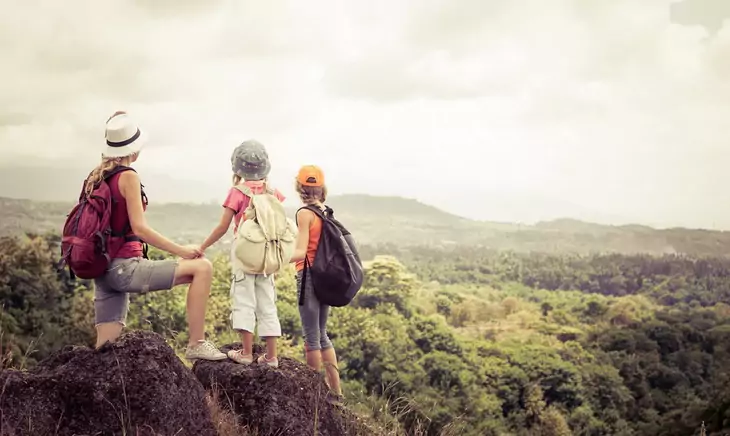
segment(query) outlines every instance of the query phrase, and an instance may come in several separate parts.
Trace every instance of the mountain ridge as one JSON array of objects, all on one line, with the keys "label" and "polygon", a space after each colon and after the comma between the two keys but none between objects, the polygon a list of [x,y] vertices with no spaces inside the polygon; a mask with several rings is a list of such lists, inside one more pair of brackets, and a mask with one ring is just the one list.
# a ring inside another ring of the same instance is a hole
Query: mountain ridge
[{"label": "mountain ridge", "polygon": [[[328,202],[337,216],[364,246],[388,245],[403,248],[422,246],[441,248],[457,245],[488,249],[526,252],[567,253],[589,254],[596,253],[649,254],[653,255],[680,254],[695,256],[726,256],[730,249],[730,232],[684,228],[657,229],[640,225],[615,226],[565,219],[541,222],[534,225],[479,221],[457,216],[417,200],[398,197],[383,197],[361,194],[347,194],[331,197]],[[205,204],[173,203],[151,203],[146,214],[150,225],[181,243],[200,243],[219,222],[221,206],[210,202]],[[66,215],[73,205],[69,202],[41,202],[0,197],[0,235],[17,235],[29,232],[60,232]],[[292,217],[297,208],[287,205],[287,213]],[[223,240],[228,242],[232,236],[230,232]],[[226,242],[220,247],[225,250]]]},{"label": "mountain ridge", "polygon": [[[530,224],[567,217],[576,218],[588,222],[606,224],[625,224],[636,222],[657,227],[666,227],[674,221],[647,216],[641,217],[581,204],[579,201],[526,191],[474,185],[460,186],[457,193],[453,187],[437,184],[433,186],[416,188],[407,184],[398,187],[398,193],[394,192],[395,187],[377,192],[358,184],[338,184],[339,190],[330,193],[361,195],[374,194],[417,198],[429,205],[434,205],[450,214],[490,223],[494,227],[507,223],[521,223]],[[0,197],[23,198],[39,201],[76,200],[82,183],[95,163],[79,160],[63,160],[35,159],[31,162],[0,162]],[[148,159],[136,165],[150,200],[154,203],[182,202],[187,203],[221,203],[230,188],[230,177],[226,171],[202,174],[183,174],[153,166]],[[295,198],[292,180],[282,172],[271,172],[271,183],[287,197]],[[730,221],[720,220],[706,227],[730,228]],[[682,225],[683,221],[678,221],[674,224]]]}]

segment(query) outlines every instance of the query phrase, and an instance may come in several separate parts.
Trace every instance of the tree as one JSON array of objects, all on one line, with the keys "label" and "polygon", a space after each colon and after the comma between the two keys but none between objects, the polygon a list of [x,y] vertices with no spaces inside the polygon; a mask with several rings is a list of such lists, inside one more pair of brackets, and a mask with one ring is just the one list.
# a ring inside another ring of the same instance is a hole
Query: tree
[{"label": "tree", "polygon": [[362,289],[356,297],[353,304],[357,307],[371,309],[383,304],[393,305],[398,311],[408,317],[412,312],[408,301],[415,291],[416,281],[413,275],[407,272],[406,268],[392,256],[376,256],[374,260],[365,264],[365,278]]},{"label": "tree", "polygon": [[65,342],[63,327],[67,319],[71,302],[75,293],[75,286],[69,285],[64,273],[56,270],[54,266],[61,250],[57,247],[51,247],[42,236],[31,236],[24,240],[8,237],[0,238],[0,313],[0,327],[3,331],[5,347],[12,347],[14,351],[13,359],[16,363],[27,356],[30,364],[60,348]]}]

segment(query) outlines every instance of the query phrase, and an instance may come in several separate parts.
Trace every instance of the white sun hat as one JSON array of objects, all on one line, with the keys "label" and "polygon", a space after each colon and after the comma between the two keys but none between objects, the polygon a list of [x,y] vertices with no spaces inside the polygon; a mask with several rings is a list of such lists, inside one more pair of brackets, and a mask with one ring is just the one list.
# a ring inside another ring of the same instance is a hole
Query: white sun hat
[{"label": "white sun hat", "polygon": [[111,118],[106,124],[105,138],[106,140],[106,148],[102,154],[104,158],[124,157],[132,155],[139,152],[147,139],[147,135],[142,132],[134,121],[125,113],[121,113]]}]

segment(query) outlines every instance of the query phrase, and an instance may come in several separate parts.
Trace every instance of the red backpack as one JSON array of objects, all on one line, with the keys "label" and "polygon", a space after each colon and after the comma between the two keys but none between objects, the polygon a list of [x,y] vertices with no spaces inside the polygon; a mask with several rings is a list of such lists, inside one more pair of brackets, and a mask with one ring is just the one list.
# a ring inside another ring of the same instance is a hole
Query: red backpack
[{"label": "red backpack", "polygon": [[109,171],[96,186],[91,194],[87,196],[83,190],[79,198],[79,202],[70,212],[63,228],[61,248],[62,259],[59,266],[68,265],[71,272],[71,278],[75,276],[84,279],[92,279],[100,277],[105,274],[111,260],[124,243],[133,238],[127,238],[126,234],[130,229],[125,229],[121,232],[114,232],[111,227],[112,208],[114,202],[111,189],[107,181],[110,177],[128,170],[134,171],[132,168],[121,166]]}]

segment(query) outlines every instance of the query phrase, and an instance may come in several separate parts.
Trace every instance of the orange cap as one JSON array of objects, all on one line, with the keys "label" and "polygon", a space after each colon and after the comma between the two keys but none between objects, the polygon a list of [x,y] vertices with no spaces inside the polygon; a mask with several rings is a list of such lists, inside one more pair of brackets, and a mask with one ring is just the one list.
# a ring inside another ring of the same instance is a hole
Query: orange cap
[{"label": "orange cap", "polygon": [[297,176],[297,180],[302,186],[319,187],[324,186],[325,183],[323,171],[318,167],[314,165],[307,165],[302,167],[301,168]]}]

